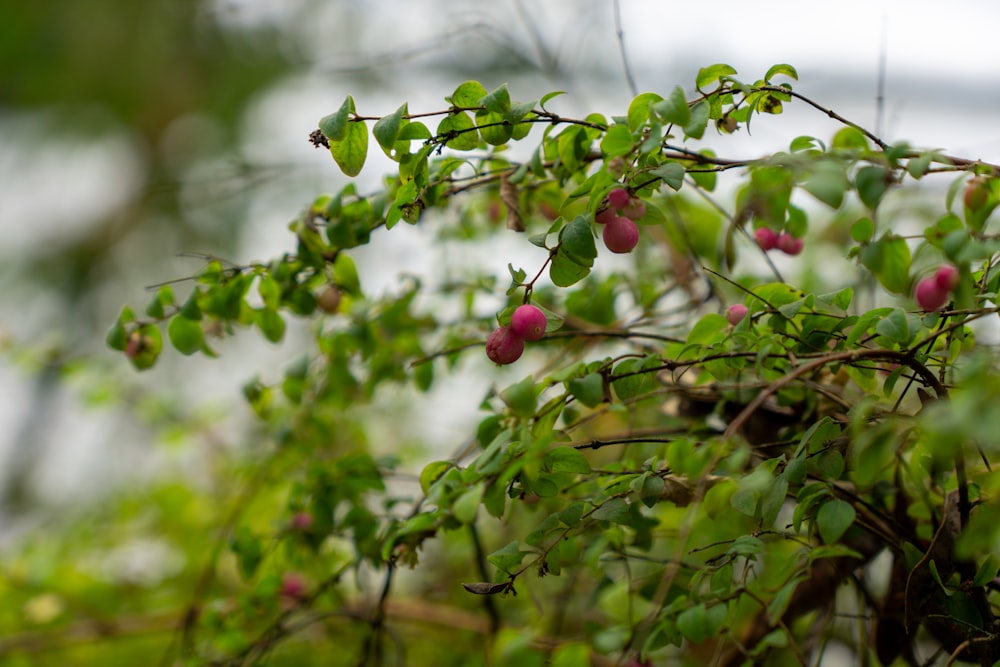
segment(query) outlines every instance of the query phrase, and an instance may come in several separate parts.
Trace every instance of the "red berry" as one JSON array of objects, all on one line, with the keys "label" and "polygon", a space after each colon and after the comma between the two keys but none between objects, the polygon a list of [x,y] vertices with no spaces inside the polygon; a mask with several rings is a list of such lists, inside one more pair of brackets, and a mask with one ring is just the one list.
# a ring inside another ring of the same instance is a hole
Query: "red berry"
[{"label": "red berry", "polygon": [[767,251],[777,247],[778,234],[773,230],[767,227],[759,227],[754,232],[754,239],[762,250]]},{"label": "red berry", "polygon": [[291,600],[299,600],[305,597],[306,593],[306,583],[302,575],[294,572],[287,572],[282,577],[280,595]]},{"label": "red berry", "polygon": [[803,239],[795,237],[787,233],[782,233],[777,237],[776,244],[778,249],[790,255],[797,255],[802,251],[804,244]]},{"label": "red berry", "polygon": [[934,275],[935,282],[940,289],[950,293],[958,284],[960,279],[958,268],[951,265],[940,266]]},{"label": "red berry", "polygon": [[637,225],[630,219],[625,217],[617,217],[605,226],[602,234],[605,245],[611,252],[621,254],[630,252],[634,249],[638,242],[639,232]]},{"label": "red berry", "polygon": [[747,315],[748,309],[744,304],[733,304],[727,309],[726,316],[727,319],[732,326],[736,326]]},{"label": "red berry", "polygon": [[514,334],[509,327],[503,326],[493,331],[486,342],[486,354],[494,362],[500,365],[510,364],[517,360],[522,354],[524,349],[524,339]]},{"label": "red berry", "polygon": [[972,211],[976,211],[982,208],[986,204],[988,196],[988,192],[984,178],[980,177],[975,177],[969,181],[964,193],[964,203],[967,208]]},{"label": "red berry", "polygon": [[919,306],[926,311],[934,311],[939,309],[944,306],[948,299],[948,291],[941,288],[937,283],[936,278],[932,276],[921,279],[918,283],[915,290],[915,297]]},{"label": "red berry", "polygon": [[312,525],[314,521],[313,515],[308,512],[300,511],[293,515],[290,522],[292,529],[299,531],[307,531]]},{"label": "red berry", "polygon": [[602,225],[610,223],[617,215],[614,208],[608,207],[598,212],[595,216],[595,220],[597,223]]},{"label": "red berry", "polygon": [[528,341],[536,341],[543,337],[546,330],[547,319],[543,312],[537,306],[526,304],[517,308],[513,313],[511,318],[510,329],[514,335]]},{"label": "red berry", "polygon": [[614,188],[608,193],[607,198],[609,204],[611,208],[618,209],[624,208],[629,204],[631,197],[625,189],[621,188]]}]

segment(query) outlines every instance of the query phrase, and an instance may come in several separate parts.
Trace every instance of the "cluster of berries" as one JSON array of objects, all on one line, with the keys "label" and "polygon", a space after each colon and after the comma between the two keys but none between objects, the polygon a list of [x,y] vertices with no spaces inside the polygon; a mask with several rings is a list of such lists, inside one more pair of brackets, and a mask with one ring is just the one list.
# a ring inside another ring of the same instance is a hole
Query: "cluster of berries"
[{"label": "cluster of berries", "polygon": [[501,326],[494,330],[488,338],[486,344],[486,353],[490,360],[500,365],[510,364],[519,359],[523,353],[526,341],[535,341],[541,339],[545,333],[547,324],[547,319],[542,310],[532,304],[525,304],[518,307],[512,314],[510,324],[506,326]]},{"label": "cluster of berries", "polygon": [[789,255],[798,255],[803,250],[804,242],[802,238],[798,238],[786,232],[778,233],[767,227],[760,227],[755,230],[754,235],[755,240],[761,249],[766,252],[776,248],[781,251]]},{"label": "cluster of berries", "polygon": [[915,289],[915,297],[920,308],[926,311],[934,311],[939,309],[947,303],[950,293],[958,285],[960,278],[958,269],[950,265],[943,265],[932,275],[919,280]]},{"label": "cluster of berries", "polygon": [[640,219],[646,214],[646,207],[640,199],[632,197],[624,188],[614,188],[608,193],[604,207],[599,210],[595,217],[595,221],[604,227],[602,237],[606,246],[611,252],[621,254],[631,252],[638,243],[639,231],[635,221]]}]

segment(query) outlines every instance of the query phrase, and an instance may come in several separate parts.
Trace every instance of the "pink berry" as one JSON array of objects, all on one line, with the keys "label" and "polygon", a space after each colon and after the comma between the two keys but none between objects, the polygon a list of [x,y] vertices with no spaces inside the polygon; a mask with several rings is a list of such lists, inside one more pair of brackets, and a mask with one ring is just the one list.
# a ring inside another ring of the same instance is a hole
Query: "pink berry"
[{"label": "pink berry", "polygon": [[754,239],[762,250],[767,251],[777,247],[778,234],[773,230],[767,227],[759,227],[754,232]]},{"label": "pink berry", "polygon": [[803,239],[795,237],[787,233],[782,233],[777,238],[776,245],[778,249],[789,255],[797,255],[802,251],[804,244]]},{"label": "pink berry", "polygon": [[934,311],[939,309],[944,306],[948,299],[948,291],[941,288],[934,277],[932,276],[921,279],[918,283],[915,290],[915,297],[920,308],[926,311]]},{"label": "pink berry", "polygon": [[631,198],[628,192],[622,188],[614,188],[608,193],[607,198],[610,207],[616,209],[621,209],[628,206]]},{"label": "pink berry", "polygon": [[512,314],[510,328],[514,335],[527,341],[536,341],[543,337],[546,331],[547,319],[542,310],[533,305],[526,304],[518,307]]},{"label": "pink berry", "polygon": [[621,211],[621,215],[635,221],[639,220],[645,216],[646,212],[646,206],[640,199],[633,199]]},{"label": "pink berry", "polygon": [[500,365],[510,364],[517,360],[522,354],[524,349],[524,339],[514,334],[510,327],[502,326],[493,331],[486,342],[486,352],[489,359]]},{"label": "pink berry", "polygon": [[595,220],[597,223],[602,225],[610,223],[617,215],[614,208],[608,207],[598,212],[595,216]]},{"label": "pink berry", "polygon": [[748,309],[744,304],[733,304],[727,309],[726,316],[727,319],[732,326],[736,326],[747,315]]},{"label": "pink berry", "polygon": [[313,515],[308,512],[301,511],[294,514],[291,519],[290,524],[292,528],[297,531],[308,531],[311,527],[314,521]]},{"label": "pink berry", "polygon": [[960,278],[958,269],[951,265],[940,266],[934,275],[935,282],[940,289],[947,292],[951,291],[958,285]]},{"label": "pink berry", "polygon": [[630,219],[626,217],[617,217],[605,226],[602,234],[605,245],[611,252],[621,254],[630,252],[634,249],[638,242],[639,236],[639,231],[637,225]]},{"label": "pink berry", "polygon": [[283,575],[281,582],[280,595],[291,600],[299,600],[306,596],[306,583],[302,575],[294,572],[288,572]]}]

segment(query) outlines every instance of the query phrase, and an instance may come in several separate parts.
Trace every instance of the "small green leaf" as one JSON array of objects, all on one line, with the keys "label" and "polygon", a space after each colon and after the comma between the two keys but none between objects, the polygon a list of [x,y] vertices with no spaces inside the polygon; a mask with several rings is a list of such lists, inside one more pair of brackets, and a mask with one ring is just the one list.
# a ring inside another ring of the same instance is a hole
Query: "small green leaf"
[{"label": "small green leaf", "polygon": [[699,643],[716,636],[723,626],[728,615],[728,607],[724,604],[716,604],[708,608],[704,604],[699,604],[682,611],[677,618],[677,628],[686,638],[695,643]]},{"label": "small green leaf", "polygon": [[567,389],[575,398],[588,407],[592,408],[602,403],[604,399],[604,378],[598,373],[591,373],[581,378],[573,378],[567,382]]},{"label": "small green leaf", "polygon": [[544,110],[547,102],[556,97],[566,94],[565,91],[553,91],[542,96],[539,102],[540,108]]},{"label": "small green leaf", "polygon": [[838,541],[855,520],[856,516],[856,511],[850,503],[839,499],[833,499],[823,504],[816,515],[816,523],[821,537],[826,544],[832,544]]},{"label": "small green leaf", "polygon": [[888,189],[891,177],[888,171],[883,167],[867,166],[858,170],[855,179],[855,184],[859,197],[867,207],[874,208]]},{"label": "small green leaf", "polygon": [[543,466],[548,472],[557,473],[563,473],[586,474],[591,472],[591,467],[585,456],[578,450],[574,448],[566,446],[560,446],[546,452],[544,459]]},{"label": "small green leaf", "polygon": [[685,135],[690,138],[697,139],[701,139],[708,124],[710,117],[710,106],[706,101],[702,100],[695,104],[690,111],[690,121],[683,126]]},{"label": "small green leaf", "polygon": [[353,97],[348,96],[340,107],[337,112],[326,116],[319,121],[319,128],[323,135],[330,141],[340,141],[345,137],[347,126],[348,128],[350,115],[355,109]]},{"label": "small green leaf", "polygon": [[405,103],[394,112],[394,113],[384,116],[375,123],[372,132],[380,146],[387,156],[392,157],[392,152],[396,144],[404,116],[409,112]]},{"label": "small green leaf", "polygon": [[452,505],[452,514],[458,521],[464,524],[470,524],[474,522],[483,497],[485,488],[483,484],[479,483],[462,493],[455,501]]},{"label": "small green leaf", "polygon": [[449,470],[455,466],[450,461],[435,461],[426,465],[422,470],[419,478],[421,489],[424,495],[428,495],[433,484]]},{"label": "small green leaf", "polygon": [[822,202],[835,209],[840,207],[843,201],[844,195],[850,187],[849,181],[841,165],[832,161],[825,160],[818,163],[814,171],[803,185],[804,189]]},{"label": "small green leaf", "polygon": [[537,396],[534,381],[530,375],[519,382],[510,386],[501,392],[501,398],[511,410],[514,415],[523,418],[530,418],[534,416],[537,405]]},{"label": "small green leaf", "polygon": [[256,324],[268,341],[275,343],[282,341],[285,330],[285,322],[277,310],[265,308],[254,311],[256,314]]},{"label": "small green leaf", "polygon": [[483,96],[478,102],[479,105],[484,107],[489,111],[502,116],[510,110],[511,102],[506,82],[488,94]]},{"label": "small green leaf", "polygon": [[488,111],[478,111],[475,116],[476,124],[483,139],[491,145],[497,146],[505,144],[511,139],[513,132],[513,125],[509,122],[505,120],[504,115],[496,112]]},{"label": "small green leaf", "polygon": [[480,106],[480,100],[487,95],[486,89],[477,81],[471,80],[463,83],[458,86],[452,95],[450,100],[453,105],[457,107],[468,108],[474,108]]},{"label": "small green leaf", "polygon": [[182,315],[178,315],[171,319],[167,329],[168,337],[173,347],[186,356],[201,350],[204,342],[204,334],[201,326],[198,321],[190,319]]},{"label": "small green leaf", "polygon": [[642,93],[633,99],[630,105],[627,113],[628,125],[631,131],[635,131],[642,127],[649,119],[651,105],[661,101],[664,98],[654,93]]},{"label": "small green leaf", "polygon": [[861,243],[865,243],[871,240],[874,236],[875,228],[874,223],[870,218],[866,217],[858,220],[852,225],[850,232],[854,241]]},{"label": "small green leaf", "polygon": [[520,550],[519,541],[513,541],[501,549],[495,551],[487,556],[487,560],[499,570],[504,573],[509,574],[520,565],[523,559],[529,552]]},{"label": "small green leaf", "polygon": [[862,248],[860,255],[860,262],[870,270],[887,290],[901,294],[906,293],[909,287],[910,281],[909,275],[911,260],[911,253],[906,240],[900,237],[887,234],[876,242],[868,244]]},{"label": "small green leaf", "polygon": [[366,160],[368,145],[368,132],[365,123],[360,121],[352,122],[347,123],[342,140],[330,140],[330,151],[336,162],[346,176],[353,177],[359,174]]},{"label": "small green leaf", "polygon": [[473,150],[479,146],[479,134],[472,119],[466,112],[460,111],[443,118],[437,127],[436,136],[443,139],[449,137],[444,144],[448,147],[457,150]]},{"label": "small green leaf", "polygon": [[794,80],[798,80],[797,70],[793,66],[786,64],[776,64],[771,66],[765,75],[764,80],[769,83],[772,78],[780,74],[783,74]]},{"label": "small green leaf", "polygon": [[614,497],[603,503],[592,515],[595,520],[606,521],[618,524],[626,524],[630,522],[631,513],[629,507],[625,499],[618,497]]},{"label": "small green leaf", "polygon": [[654,104],[653,107],[656,112],[668,122],[684,127],[691,121],[691,111],[688,105],[685,93],[680,86],[675,86],[668,98]]},{"label": "small green leaf", "polygon": [[675,191],[681,190],[686,172],[685,166],[677,162],[666,162],[650,172],[652,175],[660,177],[665,184]]},{"label": "small green leaf", "polygon": [[731,66],[726,64],[715,64],[700,69],[696,78],[696,86],[699,90],[703,89],[710,84],[718,82],[723,77],[729,76],[737,74],[737,70]]},{"label": "small green leaf", "polygon": [[912,336],[909,325],[906,313],[900,308],[893,308],[889,314],[877,323],[875,329],[877,333],[888,338],[894,342],[899,344],[904,345],[910,341]]},{"label": "small green leaf", "polygon": [[631,152],[635,145],[633,138],[628,126],[620,124],[610,126],[604,136],[600,145],[602,151],[606,157],[614,157],[623,156]]}]

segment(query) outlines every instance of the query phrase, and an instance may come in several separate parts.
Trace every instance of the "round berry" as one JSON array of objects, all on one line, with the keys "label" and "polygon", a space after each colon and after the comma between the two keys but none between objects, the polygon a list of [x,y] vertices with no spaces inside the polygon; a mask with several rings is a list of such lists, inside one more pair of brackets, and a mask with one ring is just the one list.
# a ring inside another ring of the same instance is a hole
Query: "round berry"
[{"label": "round berry", "polygon": [[629,205],[631,198],[627,191],[622,188],[613,188],[608,194],[607,199],[611,208],[618,209],[622,209]]},{"label": "round berry", "polygon": [[490,360],[500,365],[510,364],[517,360],[522,355],[524,348],[524,339],[513,333],[510,327],[504,326],[498,328],[491,333],[486,343],[486,353]]},{"label": "round berry", "polygon": [[317,306],[324,312],[331,314],[337,312],[343,296],[341,291],[338,287],[330,285],[316,297]]},{"label": "round berry", "polygon": [[777,247],[778,234],[773,230],[767,227],[759,227],[754,232],[754,237],[756,242],[761,249],[765,251],[768,251]]},{"label": "round berry", "polygon": [[617,217],[605,226],[602,234],[605,245],[611,252],[621,254],[628,253],[632,251],[638,243],[639,235],[639,231],[637,225],[630,219],[626,217]]},{"label": "round berry", "polygon": [[614,208],[608,207],[596,213],[595,218],[595,222],[604,225],[610,223],[617,215],[615,212]]},{"label": "round berry", "polygon": [[546,330],[547,319],[543,312],[537,306],[526,304],[518,307],[513,313],[511,318],[510,329],[514,335],[527,341],[536,341],[543,337]]},{"label": "round berry", "polygon": [[788,255],[797,255],[802,251],[804,244],[803,239],[795,237],[787,233],[782,233],[777,237],[776,244],[777,248]]},{"label": "round berry", "polygon": [[306,583],[302,575],[294,572],[287,572],[282,577],[280,591],[281,596],[290,600],[299,600],[305,597],[306,593]]},{"label": "round berry", "polygon": [[293,530],[304,532],[309,530],[312,526],[314,522],[314,518],[312,514],[304,511],[300,511],[295,513],[291,518],[290,525]]},{"label": "round berry", "polygon": [[732,326],[736,326],[747,315],[748,309],[744,304],[733,304],[726,310],[726,318]]},{"label": "round berry", "polygon": [[948,299],[948,292],[940,287],[937,283],[936,278],[932,276],[921,279],[918,283],[915,290],[915,297],[920,308],[926,311],[934,311],[939,309],[944,306]]},{"label": "round berry", "polygon": [[988,196],[988,192],[984,178],[979,177],[975,177],[968,182],[964,194],[964,203],[967,208],[972,211],[978,211],[986,204]]},{"label": "round berry", "polygon": [[951,265],[944,265],[939,267],[934,275],[935,282],[940,289],[949,292],[956,288],[960,280],[959,272],[957,268]]}]

